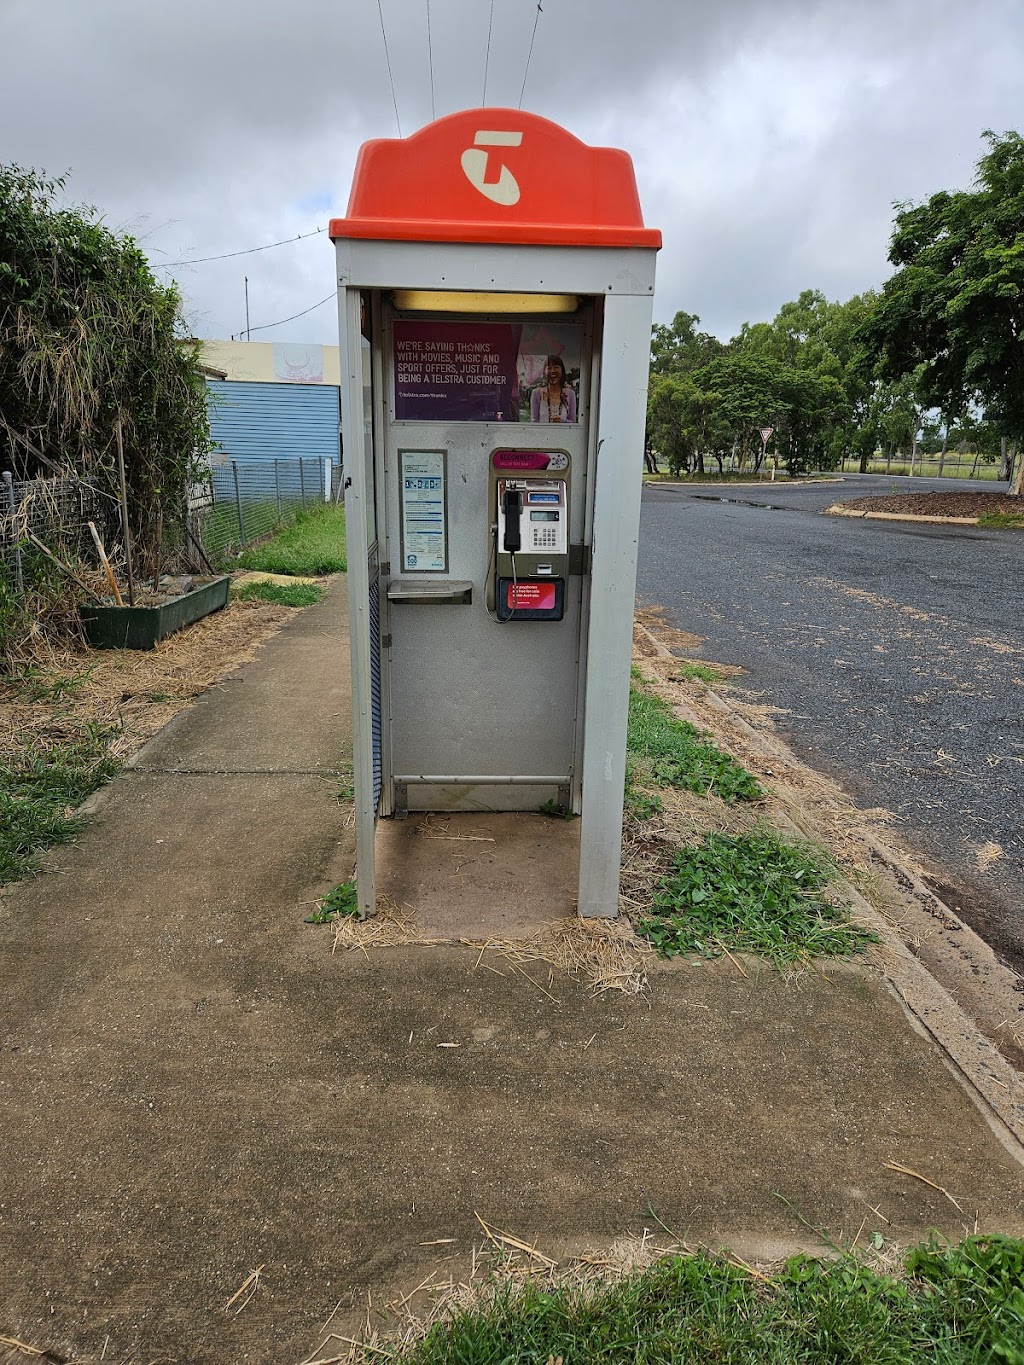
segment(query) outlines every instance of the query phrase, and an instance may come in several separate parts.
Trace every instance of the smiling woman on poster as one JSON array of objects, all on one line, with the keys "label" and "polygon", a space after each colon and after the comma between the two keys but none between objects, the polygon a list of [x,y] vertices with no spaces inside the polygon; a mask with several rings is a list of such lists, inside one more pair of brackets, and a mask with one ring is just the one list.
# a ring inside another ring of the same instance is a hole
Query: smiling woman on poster
[{"label": "smiling woman on poster", "polygon": [[534,389],[531,398],[531,420],[535,423],[575,423],[577,419],[575,392],[568,382],[564,362],[556,355],[548,355],[545,363],[544,378],[545,382]]}]

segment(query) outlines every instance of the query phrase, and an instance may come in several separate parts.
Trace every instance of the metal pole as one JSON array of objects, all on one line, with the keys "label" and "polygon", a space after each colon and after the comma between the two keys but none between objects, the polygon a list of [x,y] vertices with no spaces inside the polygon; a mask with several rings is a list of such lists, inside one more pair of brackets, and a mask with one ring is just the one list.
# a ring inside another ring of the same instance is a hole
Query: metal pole
[{"label": "metal pole", "polygon": [[251,340],[249,320],[249,305],[248,282],[248,277],[244,275],[245,299],[246,325],[246,338],[247,342]]},{"label": "metal pole", "polygon": [[279,460],[276,456],[274,459],[275,491],[277,511],[277,519],[280,524],[282,518],[281,496],[280,483]]},{"label": "metal pole", "polygon": [[299,463],[300,485],[300,491],[303,510],[306,508],[306,497],[304,479],[304,462],[300,456]]},{"label": "metal pole", "polygon": [[14,552],[15,575],[17,591],[20,598],[24,595],[24,584],[22,558],[20,544],[15,533],[15,520],[17,509],[17,499],[14,491],[12,475],[10,471],[3,471],[3,479],[6,490],[11,522],[11,540]]},{"label": "metal pole", "polygon": [[[125,544],[129,602],[130,606],[135,607],[135,589],[131,538],[129,526],[122,424],[122,419],[119,414],[116,427],[122,525]],[[158,591],[158,585],[154,581],[153,590]],[[157,552],[159,557],[159,546]]]},{"label": "metal pole", "polygon": [[241,546],[244,550],[246,543],[242,505],[240,491],[237,461],[232,459],[232,467],[235,492],[235,496]]}]

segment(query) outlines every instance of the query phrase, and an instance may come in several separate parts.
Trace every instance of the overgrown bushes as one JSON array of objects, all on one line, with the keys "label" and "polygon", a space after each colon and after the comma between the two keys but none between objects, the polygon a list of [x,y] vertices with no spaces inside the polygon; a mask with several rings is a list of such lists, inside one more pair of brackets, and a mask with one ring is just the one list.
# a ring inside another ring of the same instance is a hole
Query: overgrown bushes
[{"label": "overgrown bushes", "polygon": [[162,527],[181,519],[189,483],[210,446],[205,382],[198,364],[198,343],[187,341],[178,289],[158,282],[133,239],[110,231],[92,209],[59,205],[66,181],[9,164],[0,168],[0,468],[10,469],[17,480],[66,472],[92,478],[115,499],[118,493],[117,436],[119,421],[123,435],[130,526],[143,574],[157,562]]}]

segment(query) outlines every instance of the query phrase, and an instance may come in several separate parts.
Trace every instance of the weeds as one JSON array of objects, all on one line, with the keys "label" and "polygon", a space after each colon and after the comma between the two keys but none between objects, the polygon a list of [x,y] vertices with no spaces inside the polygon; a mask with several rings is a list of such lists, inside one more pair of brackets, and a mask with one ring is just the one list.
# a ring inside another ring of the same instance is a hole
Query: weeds
[{"label": "weeds", "polygon": [[359,916],[357,890],[354,882],[348,881],[334,886],[317,904],[311,915],[304,922],[318,925],[334,923],[338,918]]},{"label": "weeds", "polygon": [[264,580],[250,580],[232,588],[233,595],[238,599],[244,601],[260,601],[293,608],[301,608],[313,605],[320,601],[325,595],[325,590],[320,584],[299,582],[293,583],[280,583]]},{"label": "weeds", "polygon": [[729,950],[758,955],[780,966],[818,956],[847,957],[864,950],[877,936],[850,923],[849,908],[823,895],[833,870],[825,855],[811,848],[792,845],[769,833],[732,836],[710,833],[699,845],[677,848],[670,869],[656,886],[650,914],[636,926],[663,958],[693,953],[714,958]]},{"label": "weeds", "polygon": [[675,787],[703,794],[713,794],[727,802],[760,800],[765,794],[757,779],[691,724],[676,717],[667,703],[652,693],[635,674],[630,696],[627,747],[627,793],[638,786]]},{"label": "weeds", "polygon": [[339,804],[351,804],[355,798],[354,775],[351,766],[345,768],[340,775],[336,794],[336,798]]},{"label": "weeds", "polygon": [[263,544],[244,551],[236,562],[239,567],[269,572],[302,576],[319,576],[346,570],[344,508],[329,504],[323,504],[299,514],[294,522]]},{"label": "weeds", "polygon": [[571,821],[577,818],[569,807],[552,798],[542,803],[537,812],[548,817]]}]

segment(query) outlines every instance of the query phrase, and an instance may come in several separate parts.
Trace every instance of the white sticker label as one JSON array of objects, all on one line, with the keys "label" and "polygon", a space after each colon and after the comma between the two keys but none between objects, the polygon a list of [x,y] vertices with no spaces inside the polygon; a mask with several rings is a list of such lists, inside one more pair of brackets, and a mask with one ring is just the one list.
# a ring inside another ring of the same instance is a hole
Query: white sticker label
[{"label": "white sticker label", "polygon": [[401,456],[401,482],[403,571],[419,572],[426,571],[443,572],[447,569],[445,463],[444,453],[440,451],[402,451]]}]

